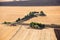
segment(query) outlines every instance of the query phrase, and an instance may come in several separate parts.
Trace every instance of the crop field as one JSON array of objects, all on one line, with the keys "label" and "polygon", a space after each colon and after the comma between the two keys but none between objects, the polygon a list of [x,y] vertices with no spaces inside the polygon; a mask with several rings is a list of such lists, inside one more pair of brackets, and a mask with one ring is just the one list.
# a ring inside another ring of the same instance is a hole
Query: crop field
[{"label": "crop field", "polygon": [[[29,28],[29,26],[24,25],[10,26],[2,24],[4,21],[11,22],[15,22],[17,18],[22,18],[26,15],[30,13],[28,12],[34,12],[34,11],[38,12],[42,11],[47,15],[45,16],[41,16],[35,17],[31,19],[24,22],[24,23],[28,23],[29,24],[31,22],[36,22],[46,24],[55,24],[60,25],[60,6],[0,6],[0,40],[57,40],[60,38],[57,39],[57,38],[56,34],[55,29],[58,30],[59,30],[60,33],[60,28],[49,28],[45,28],[41,30],[42,29],[33,29]],[[60,35],[60,34],[59,33],[59,35]]]}]

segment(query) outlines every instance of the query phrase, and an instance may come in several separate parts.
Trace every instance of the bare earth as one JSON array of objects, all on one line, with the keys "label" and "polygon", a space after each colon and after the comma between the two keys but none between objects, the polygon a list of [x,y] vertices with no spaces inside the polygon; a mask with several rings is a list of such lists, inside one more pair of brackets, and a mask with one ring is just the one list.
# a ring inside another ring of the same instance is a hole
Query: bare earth
[{"label": "bare earth", "polygon": [[[0,23],[5,22],[3,21],[7,21],[14,22],[17,18],[21,17],[19,18],[23,18],[25,15],[29,14],[30,11],[36,11],[40,12],[41,10],[45,12],[44,13],[48,16],[44,17],[39,16],[31,19],[25,22],[25,23],[29,23],[33,21],[33,22],[37,22],[47,24],[59,24],[60,26],[60,6],[43,6],[45,7],[41,6],[35,6],[29,7],[31,6],[26,7],[25,5],[25,7],[21,6],[12,6],[14,7],[10,6],[0,6]],[[42,30],[32,29],[28,29],[27,26],[20,25],[18,26],[12,27],[14,26],[11,27],[6,25],[0,24],[0,40],[57,40],[54,30],[54,28],[47,28]],[[18,31],[18,29],[19,29],[19,30]]]}]

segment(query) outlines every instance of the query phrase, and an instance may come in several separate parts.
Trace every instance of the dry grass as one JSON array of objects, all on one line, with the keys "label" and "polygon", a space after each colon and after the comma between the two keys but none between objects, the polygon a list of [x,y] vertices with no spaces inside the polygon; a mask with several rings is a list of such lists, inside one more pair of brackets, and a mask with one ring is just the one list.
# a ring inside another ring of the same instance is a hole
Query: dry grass
[{"label": "dry grass", "polygon": [[[20,17],[21,18],[22,18],[26,15],[31,11],[36,11],[40,12],[42,9],[47,16],[45,17],[41,17],[33,18],[25,22],[25,23],[29,23],[33,21],[34,22],[36,22],[48,24],[60,24],[60,6],[43,6],[45,7],[41,6],[35,7],[34,6],[30,7],[26,7],[20,6],[22,7],[18,6],[13,6],[15,7],[9,6],[11,7],[7,6],[0,6],[0,23],[6,21],[14,22],[16,19]],[[13,36],[15,37],[10,40],[57,40],[55,36],[54,29],[50,28],[41,30],[30,29],[24,28],[27,26],[23,27],[22,27],[20,31],[15,35],[17,36]],[[0,40],[9,40],[16,32],[19,28],[19,26],[15,27],[12,27],[0,24]]]}]

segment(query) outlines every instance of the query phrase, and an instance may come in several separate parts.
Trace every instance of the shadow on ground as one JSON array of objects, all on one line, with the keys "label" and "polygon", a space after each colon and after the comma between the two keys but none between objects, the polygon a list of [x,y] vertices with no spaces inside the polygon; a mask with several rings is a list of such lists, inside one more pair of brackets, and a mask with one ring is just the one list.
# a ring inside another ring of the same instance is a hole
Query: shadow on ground
[{"label": "shadow on ground", "polygon": [[57,40],[60,40],[60,28],[56,29],[54,29]]}]

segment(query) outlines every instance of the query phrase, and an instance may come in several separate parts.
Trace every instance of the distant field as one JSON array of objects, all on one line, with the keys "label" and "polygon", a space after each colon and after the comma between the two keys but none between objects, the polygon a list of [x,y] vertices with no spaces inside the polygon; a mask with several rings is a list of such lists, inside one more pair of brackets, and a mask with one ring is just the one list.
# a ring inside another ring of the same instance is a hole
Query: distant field
[{"label": "distant field", "polygon": [[[24,6],[26,7],[20,6],[0,6],[0,23],[5,22],[3,21],[8,21],[13,22],[18,18],[22,18],[26,15],[30,13],[28,12],[35,11],[39,11],[37,12],[44,11],[44,13],[48,16],[44,17],[39,16],[31,19],[25,22],[25,23],[36,22],[47,24],[59,24],[60,26],[60,6],[34,6],[30,7],[32,6],[26,6],[28,7]],[[8,39],[15,40],[57,40],[54,30],[54,28],[49,28],[41,30],[31,29],[27,29],[26,27],[28,26],[21,26],[23,25],[13,27],[12,25],[12,27],[5,25],[0,24],[0,40],[10,40]],[[11,38],[16,32],[19,28],[20,27],[22,27],[15,36],[11,39]]]}]

